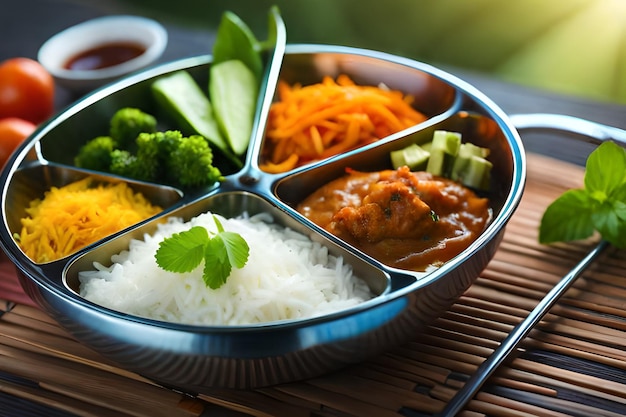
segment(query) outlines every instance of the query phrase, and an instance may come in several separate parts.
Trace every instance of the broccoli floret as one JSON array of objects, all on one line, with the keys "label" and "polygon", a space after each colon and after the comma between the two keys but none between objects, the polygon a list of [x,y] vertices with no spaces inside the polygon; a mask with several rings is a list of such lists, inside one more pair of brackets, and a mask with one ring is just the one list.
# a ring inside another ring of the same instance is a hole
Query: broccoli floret
[{"label": "broccoli floret", "polygon": [[167,131],[139,134],[136,140],[136,152],[119,149],[114,150],[111,154],[110,172],[118,175],[146,181],[155,181],[160,180],[185,187],[198,187],[210,185],[224,178],[219,170],[212,165],[213,159],[212,150],[204,137],[197,135],[184,138],[180,131],[171,130]]},{"label": "broccoli floret", "polygon": [[210,185],[223,179],[221,172],[212,165],[213,159],[213,153],[206,139],[198,135],[184,137],[180,131],[174,130],[153,132],[140,132],[132,142],[132,147],[121,148],[112,136],[104,136],[95,138],[82,147],[75,161],[77,166],[106,172],[138,180],[154,182],[160,181],[185,187],[200,187]]},{"label": "broccoli floret", "polygon": [[116,149],[111,154],[111,162],[108,171],[114,174],[138,180],[147,181],[154,181],[158,178],[159,164],[157,159],[147,157],[147,155],[133,154],[127,150]]},{"label": "broccoli floret", "polygon": [[136,140],[137,150],[137,158],[141,165],[146,178],[155,179],[159,177],[163,159],[161,150],[162,134],[158,133],[140,133]]},{"label": "broccoli floret", "polygon": [[198,187],[210,185],[223,179],[220,170],[212,165],[213,159],[213,153],[207,141],[204,137],[197,135],[193,135],[179,140],[167,159],[167,170],[169,178],[183,186],[188,187]]},{"label": "broccoli floret", "polygon": [[78,153],[74,160],[74,164],[78,167],[101,171],[108,171],[111,161],[111,154],[117,145],[114,139],[109,136],[99,136],[89,141],[80,148]]},{"label": "broccoli floret", "polygon": [[110,121],[110,136],[116,140],[120,149],[132,150],[136,139],[140,133],[151,133],[156,132],[157,126],[157,122],[155,117],[137,108],[130,107],[126,107],[117,111],[112,117]]},{"label": "broccoli floret", "polygon": [[178,148],[179,144],[184,138],[181,132],[177,130],[166,130],[168,131],[158,132],[153,135],[157,141],[159,145],[159,154],[162,159],[166,160],[173,151]]},{"label": "broccoli floret", "polygon": [[138,173],[137,175],[141,175],[140,179],[151,180],[155,180],[164,177],[164,173],[168,157],[178,146],[183,137],[180,131],[169,130],[151,133],[140,133],[136,140],[136,162]]},{"label": "broccoli floret", "polygon": [[125,150],[116,149],[111,152],[111,162],[108,171],[114,174],[130,177],[134,177],[135,166],[136,156]]}]

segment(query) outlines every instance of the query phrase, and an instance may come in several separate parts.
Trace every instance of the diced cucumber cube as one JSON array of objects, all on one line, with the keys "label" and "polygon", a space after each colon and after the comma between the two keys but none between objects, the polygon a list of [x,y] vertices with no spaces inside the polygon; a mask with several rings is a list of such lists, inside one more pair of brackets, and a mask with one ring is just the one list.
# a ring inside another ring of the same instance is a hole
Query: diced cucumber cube
[{"label": "diced cucumber cube", "polygon": [[405,148],[391,152],[391,161],[394,169],[407,165],[412,171],[424,169],[430,157],[430,153],[414,143]]},{"label": "diced cucumber cube", "polygon": [[474,155],[464,159],[464,163],[461,169],[456,174],[456,178],[452,178],[459,181],[465,186],[481,190],[488,190],[490,186],[492,163],[483,157]]},{"label": "diced cucumber cube", "polygon": [[473,155],[480,157],[485,158],[489,155],[490,151],[488,148],[484,148],[468,142],[469,143],[462,143],[460,146],[458,156],[461,157],[465,156],[466,157]]},{"label": "diced cucumber cube", "polygon": [[473,157],[486,158],[489,154],[489,149],[480,147],[471,143],[462,143],[460,147],[459,152],[455,160],[449,177],[454,180],[459,180],[464,175],[468,165]]},{"label": "diced cucumber cube", "polygon": [[429,154],[432,149],[432,141],[419,145],[422,149],[423,149],[429,152]]},{"label": "diced cucumber cube", "polygon": [[434,175],[443,176],[449,176],[451,172],[454,161],[459,151],[461,143],[461,133],[438,130],[433,133],[433,139],[430,152],[431,154],[427,165],[426,170]]}]

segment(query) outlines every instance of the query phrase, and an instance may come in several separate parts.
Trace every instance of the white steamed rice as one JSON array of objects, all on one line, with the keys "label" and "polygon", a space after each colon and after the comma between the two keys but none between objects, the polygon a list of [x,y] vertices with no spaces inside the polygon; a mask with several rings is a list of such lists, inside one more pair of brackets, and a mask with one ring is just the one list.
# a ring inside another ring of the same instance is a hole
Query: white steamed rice
[{"label": "white steamed rice", "polygon": [[343,309],[373,297],[365,282],[353,275],[351,267],[343,262],[343,258],[330,255],[326,247],[293,230],[272,224],[272,218],[265,214],[228,220],[218,215],[225,230],[240,233],[248,243],[250,250],[248,262],[242,269],[233,269],[225,285],[215,290],[206,287],[202,277],[203,263],[191,273],[180,274],[164,271],[157,266],[154,256],[161,240],[198,224],[215,233],[216,228],[212,213],[204,213],[186,223],[178,218],[171,218],[166,224],[161,224],[154,235],[145,235],[143,240],[132,240],[128,250],[112,256],[110,268],[94,262],[95,270],[80,272],[80,295],[93,302],[124,313],[171,322],[201,325],[240,325],[312,317]]}]

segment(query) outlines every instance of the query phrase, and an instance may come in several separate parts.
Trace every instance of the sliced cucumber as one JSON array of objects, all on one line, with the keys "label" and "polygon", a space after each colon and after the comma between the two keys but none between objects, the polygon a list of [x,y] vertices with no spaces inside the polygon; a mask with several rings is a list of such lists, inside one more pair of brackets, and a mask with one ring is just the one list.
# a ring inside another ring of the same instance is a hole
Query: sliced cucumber
[{"label": "sliced cucumber", "polygon": [[217,121],[229,144],[235,154],[239,156],[244,154],[249,144],[251,137],[259,87],[255,74],[240,60],[230,60],[211,65],[209,85],[209,95],[213,105]]},{"label": "sliced cucumber", "polygon": [[213,47],[213,63],[217,64],[223,62],[234,60],[242,61],[254,74],[258,81],[260,81],[263,69],[263,64],[260,52],[260,44],[247,24],[233,12],[225,11],[222,15]]},{"label": "sliced cucumber", "polygon": [[213,107],[209,99],[192,77],[187,71],[181,70],[157,79],[151,86],[153,94],[156,100],[181,126],[183,130],[188,130],[203,136],[212,144],[239,166],[242,162],[234,155],[219,129],[218,123],[214,116]]}]

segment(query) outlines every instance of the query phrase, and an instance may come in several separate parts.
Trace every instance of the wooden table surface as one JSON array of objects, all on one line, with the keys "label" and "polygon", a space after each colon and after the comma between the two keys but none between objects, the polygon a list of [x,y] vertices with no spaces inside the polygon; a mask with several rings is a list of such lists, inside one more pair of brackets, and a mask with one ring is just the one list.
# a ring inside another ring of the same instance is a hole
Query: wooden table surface
[{"label": "wooden table surface", "polygon": [[[42,42],[57,31],[86,19],[112,13],[124,13],[124,7],[114,2],[115,8],[106,2],[92,1],[81,2],[70,0],[20,0],[0,15],[0,61],[15,56],[25,56],[35,58],[38,49]],[[478,74],[455,68],[444,68],[479,89],[510,115],[532,113],[554,113],[574,116],[616,127],[626,129],[626,107],[608,103],[593,102],[588,100],[560,95],[503,82],[482,74]],[[545,155],[582,165],[594,146],[559,134],[538,134],[521,131],[526,151]],[[209,52],[209,41],[213,36],[209,31],[189,30],[182,26],[165,23],[169,33],[169,43],[161,61],[165,61]],[[59,88],[56,95],[56,102],[59,109],[71,104],[76,98],[69,92]],[[0,402],[0,415],[12,415],[9,402]],[[210,415],[238,415],[238,413],[225,410],[212,409]],[[38,415],[34,409],[32,415]],[[20,410],[24,412],[23,403]]]}]

